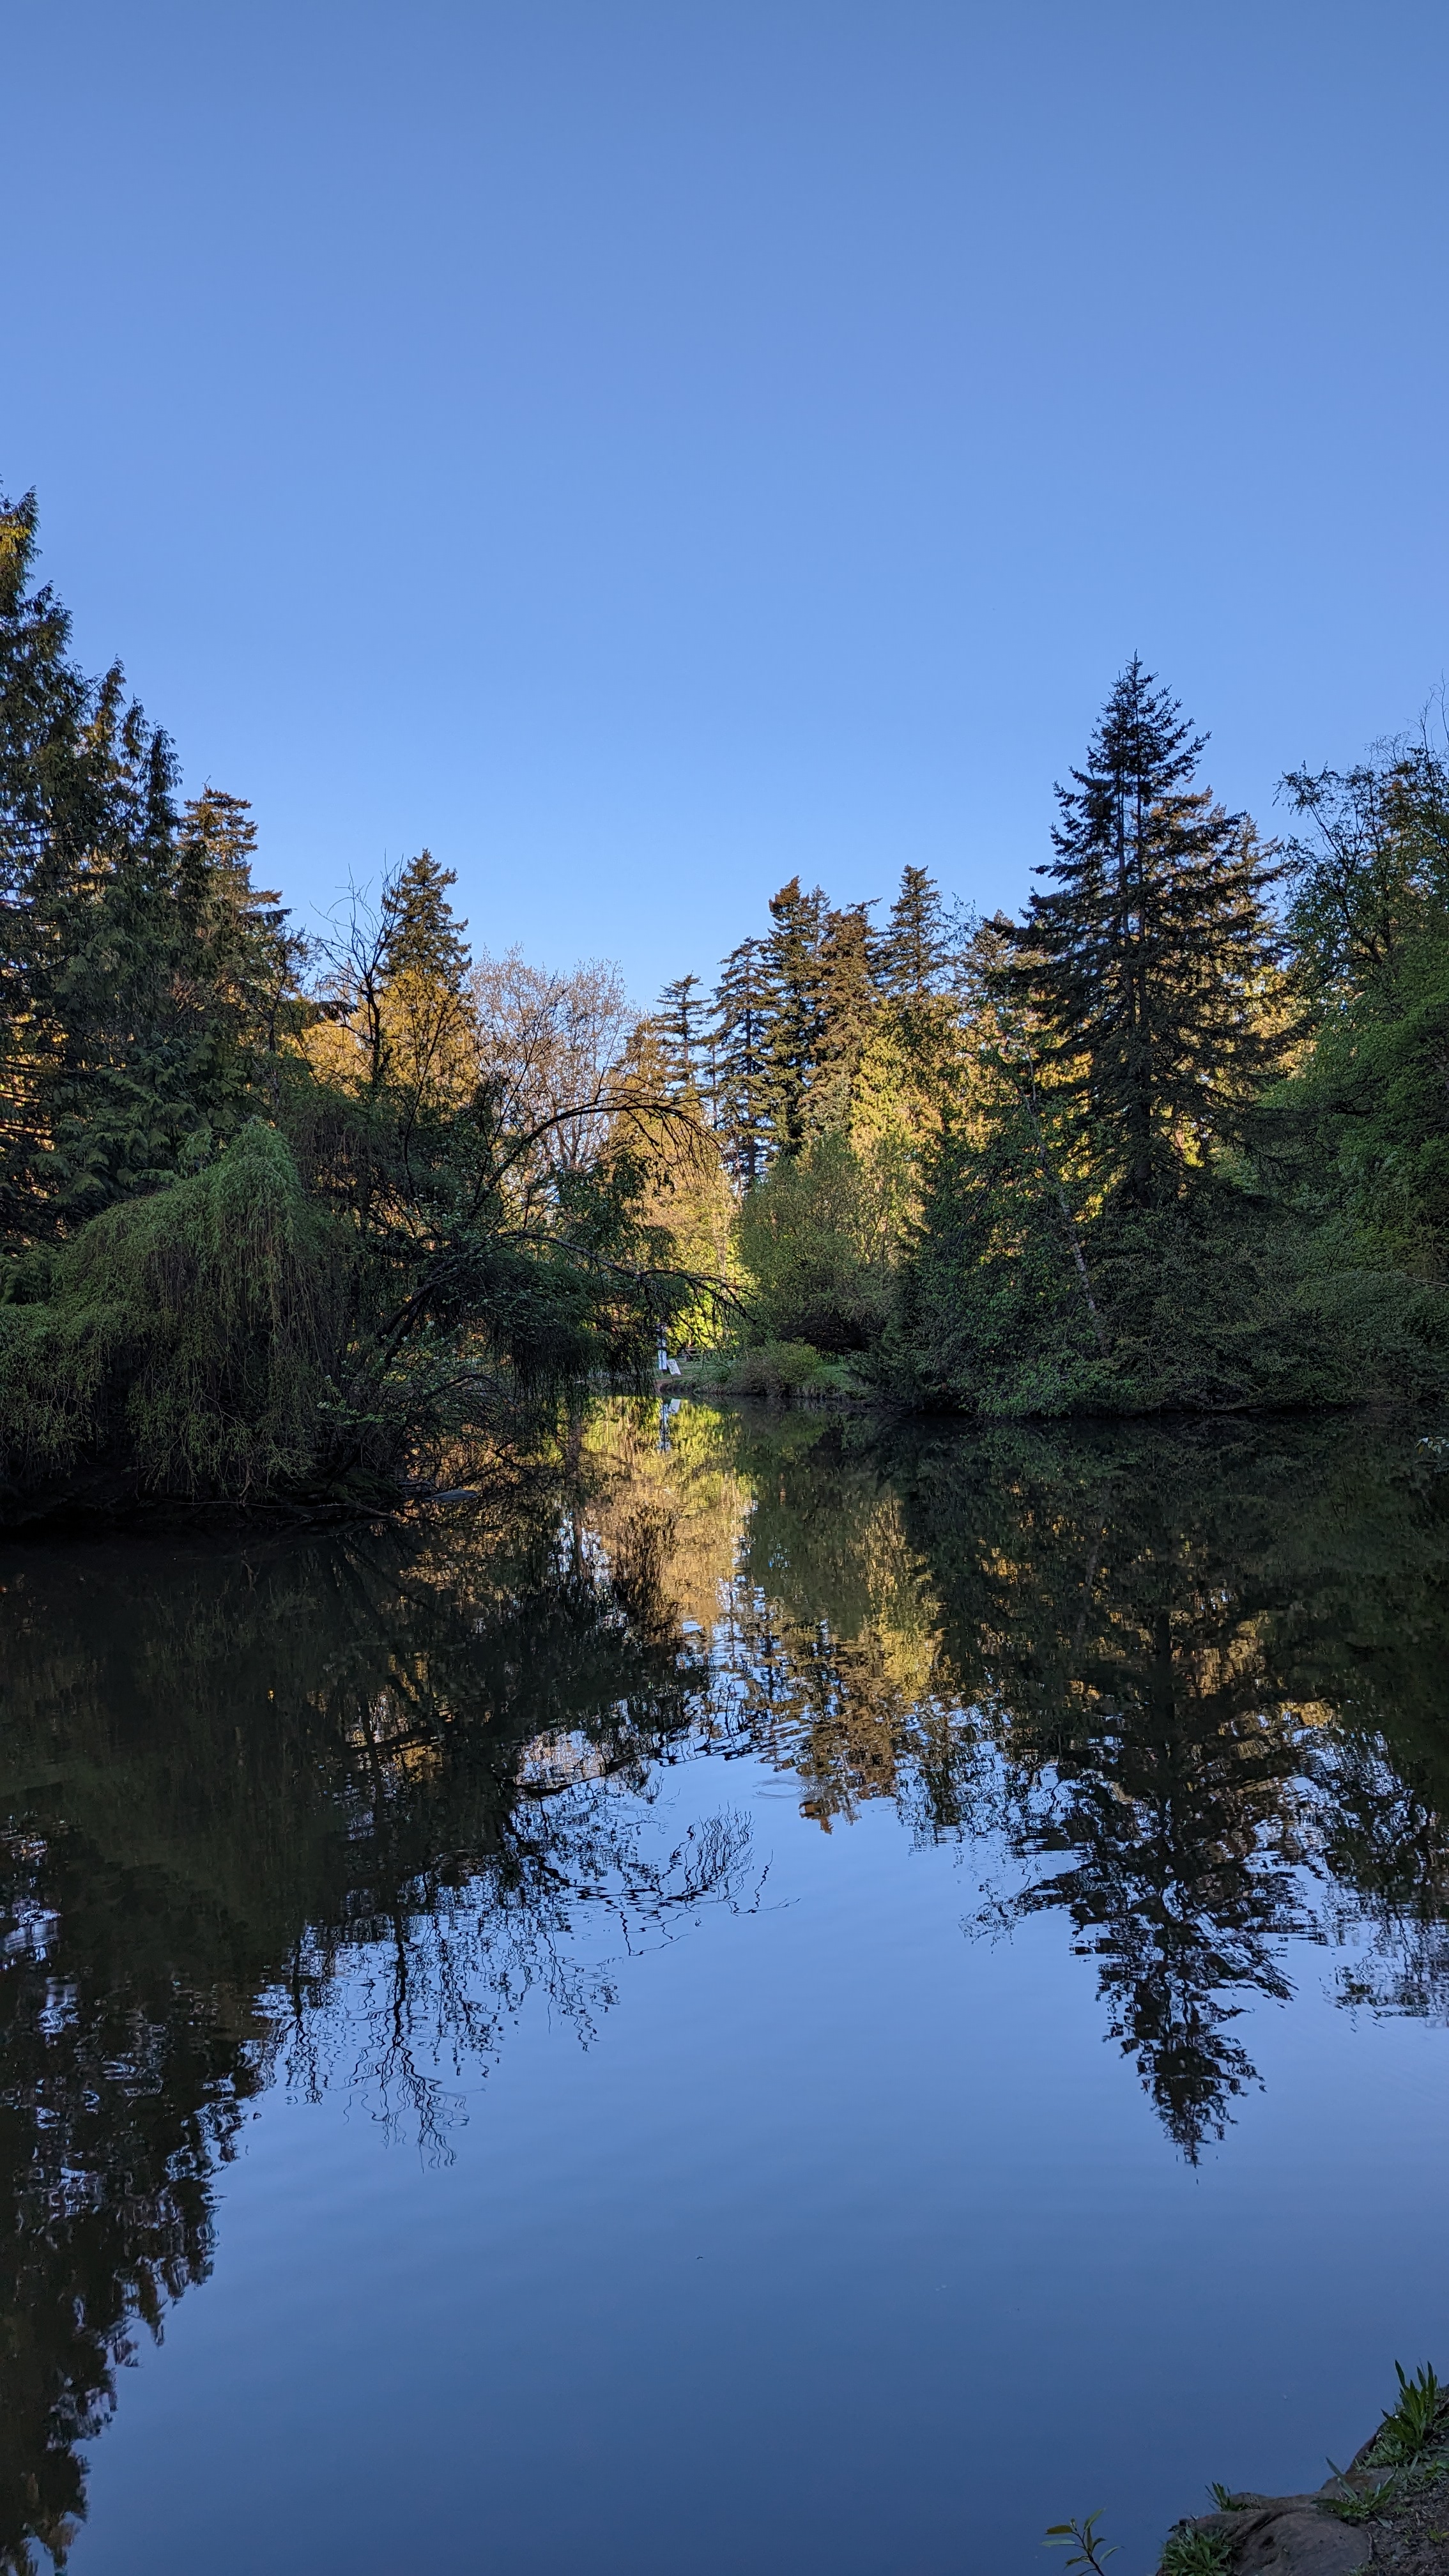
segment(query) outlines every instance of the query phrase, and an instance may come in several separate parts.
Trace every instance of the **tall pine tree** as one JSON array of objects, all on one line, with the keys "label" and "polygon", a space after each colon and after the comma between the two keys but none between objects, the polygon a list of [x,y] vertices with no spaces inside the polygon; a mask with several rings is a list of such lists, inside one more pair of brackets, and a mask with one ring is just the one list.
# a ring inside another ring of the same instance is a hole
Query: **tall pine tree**
[{"label": "tall pine tree", "polygon": [[868,904],[862,903],[826,913],[818,952],[820,1025],[817,1061],[806,1105],[808,1126],[815,1132],[849,1128],[858,1073],[880,1006]]},{"label": "tall pine tree", "polygon": [[1249,822],[1226,812],[1194,780],[1205,737],[1195,736],[1177,704],[1135,657],[1112,692],[1083,766],[1057,794],[1060,811],[1046,893],[1036,893],[1016,941],[1015,987],[1045,1035],[1044,1076],[1071,1100],[1070,1142],[1100,1188],[1127,1207],[1168,1205],[1240,1137],[1254,1097],[1281,1063],[1287,1042],[1281,1015],[1267,1007],[1280,947],[1264,898],[1271,874]]},{"label": "tall pine tree", "polygon": [[660,1049],[662,1071],[669,1090],[677,1096],[701,1089],[700,1077],[708,1051],[705,1029],[706,1014],[701,979],[692,973],[687,973],[663,987],[651,1025]]},{"label": "tall pine tree", "polygon": [[763,1177],[770,1151],[769,1122],[768,1041],[770,998],[762,940],[745,939],[725,958],[713,997],[714,1014],[710,1036],[714,1075],[714,1115],[723,1154],[737,1188],[748,1191]]},{"label": "tall pine tree", "polygon": [[949,980],[954,952],[951,924],[938,885],[923,867],[906,865],[881,943],[880,970],[883,988],[893,1001],[904,1006],[919,1005],[943,990]]},{"label": "tall pine tree", "polygon": [[805,893],[796,875],[769,900],[772,927],[764,947],[770,1000],[767,1047],[772,1149],[777,1153],[798,1153],[809,1131],[808,1097],[818,1069],[825,1024],[822,943],[827,912],[826,898],[819,887]]}]

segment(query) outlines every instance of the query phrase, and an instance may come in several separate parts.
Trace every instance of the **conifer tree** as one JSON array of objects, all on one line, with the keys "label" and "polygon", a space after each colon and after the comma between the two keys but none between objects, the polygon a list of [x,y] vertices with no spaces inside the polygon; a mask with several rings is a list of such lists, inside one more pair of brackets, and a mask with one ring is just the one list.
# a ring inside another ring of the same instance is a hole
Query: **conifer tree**
[{"label": "conifer tree", "polygon": [[778,1153],[798,1153],[809,1131],[808,1097],[818,1069],[824,1029],[822,943],[827,910],[825,895],[819,887],[806,894],[795,876],[768,902],[773,925],[764,946],[770,1000],[767,1051],[772,1149]]},{"label": "conifer tree", "polygon": [[700,1076],[708,1048],[704,1033],[705,1010],[701,979],[689,972],[664,987],[651,1023],[660,1047],[663,1076],[671,1092],[681,1095],[701,1088]]},{"label": "conifer tree", "polygon": [[715,1120],[726,1162],[737,1188],[749,1190],[762,1178],[769,1156],[768,1039],[770,997],[765,968],[764,942],[746,938],[725,958],[713,997],[714,1013],[710,1040],[714,1066]]},{"label": "conifer tree", "polygon": [[817,1063],[807,1100],[807,1123],[814,1132],[849,1126],[857,1075],[880,1007],[868,905],[862,903],[826,913],[818,951],[820,1028]]},{"label": "conifer tree", "polygon": [[298,948],[274,899],[251,889],[253,835],[245,805],[208,788],[177,822],[174,760],[166,737],[127,696],[119,664],[93,683],[69,659],[69,620],[48,589],[31,590],[36,523],[33,499],[0,507],[0,986],[0,1231],[13,1247],[67,1232],[113,1203],[163,1186],[194,1165],[244,1117],[259,1051],[276,1047],[283,1018],[296,1012]]},{"label": "conifer tree", "polygon": [[253,886],[251,871],[258,836],[249,801],[208,786],[183,808],[177,846],[178,899],[185,937],[197,943],[191,981],[206,980],[212,1009],[226,1013],[226,1037],[234,1054],[245,1057],[275,1056],[285,1036],[295,1033],[308,1017],[298,982],[308,943],[288,925],[290,917],[277,892]]},{"label": "conifer tree", "polygon": [[920,1004],[942,991],[949,978],[953,956],[951,926],[938,886],[924,868],[906,865],[881,943],[880,974],[883,989],[897,1004]]},{"label": "conifer tree", "polygon": [[394,978],[414,971],[461,993],[469,955],[463,935],[467,925],[456,920],[448,900],[448,891],[456,882],[456,873],[442,869],[425,848],[384,888],[381,907],[386,946],[386,973]]},{"label": "conifer tree", "polygon": [[1265,1005],[1279,950],[1264,898],[1271,875],[1250,826],[1192,783],[1205,737],[1196,737],[1174,701],[1135,658],[1113,690],[1082,768],[1058,794],[1055,858],[1041,870],[1052,890],[1035,894],[1016,942],[1015,987],[1046,1032],[1045,1072],[1072,1103],[1071,1140],[1103,1186],[1125,1206],[1163,1206],[1240,1135],[1254,1095],[1283,1059],[1286,1034]]},{"label": "conifer tree", "polygon": [[478,1058],[466,985],[469,955],[464,936],[467,924],[457,921],[447,897],[457,878],[424,849],[384,886],[381,899],[376,1013],[381,1059],[386,1075],[421,1103],[436,1107],[459,1102],[474,1087]]}]

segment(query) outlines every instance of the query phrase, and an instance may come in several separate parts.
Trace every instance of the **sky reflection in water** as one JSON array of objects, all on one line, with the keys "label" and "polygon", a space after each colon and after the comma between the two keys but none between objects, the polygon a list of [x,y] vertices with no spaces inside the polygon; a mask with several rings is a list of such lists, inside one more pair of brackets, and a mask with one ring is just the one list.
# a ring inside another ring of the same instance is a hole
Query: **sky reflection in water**
[{"label": "sky reflection in water", "polygon": [[3,2008],[0,2566],[63,2551],[84,2572],[457,2568],[738,2571],[1027,2569],[1047,2520],[1102,2504],[1135,2565],[1208,2479],[1295,2485],[1371,2424],[1394,2358],[1449,2360],[1444,2011],[1449,1998],[1448,1449],[1416,1422],[971,1437],[785,1414],[601,1407],[529,1495],[413,1533],[10,1546],[3,1563]]}]

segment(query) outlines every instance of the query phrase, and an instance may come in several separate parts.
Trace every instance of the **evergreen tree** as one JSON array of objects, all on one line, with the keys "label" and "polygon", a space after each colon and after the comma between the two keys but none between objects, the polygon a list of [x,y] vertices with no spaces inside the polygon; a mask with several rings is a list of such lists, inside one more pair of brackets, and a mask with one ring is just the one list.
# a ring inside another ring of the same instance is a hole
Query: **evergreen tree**
[{"label": "evergreen tree", "polygon": [[880,1007],[868,905],[863,903],[825,914],[818,952],[819,1030],[817,1061],[806,1104],[807,1123],[814,1132],[849,1126],[858,1072]]},{"label": "evergreen tree", "polygon": [[393,980],[412,971],[446,986],[451,992],[461,993],[468,963],[468,952],[463,935],[468,924],[456,920],[448,900],[448,889],[456,884],[456,873],[442,869],[426,847],[384,887],[381,908],[386,947],[386,973]]},{"label": "evergreen tree", "polygon": [[822,948],[827,908],[822,889],[804,892],[796,875],[769,902],[772,927],[765,944],[769,1000],[767,1055],[772,1149],[778,1153],[797,1153],[809,1132],[808,1097],[818,1070],[825,1025]]},{"label": "evergreen tree", "polygon": [[770,1152],[768,1064],[767,1054],[770,1002],[763,941],[746,938],[725,958],[713,998],[714,1014],[710,1040],[714,1064],[715,1118],[724,1156],[737,1188],[749,1190],[763,1177]]},{"label": "evergreen tree", "polygon": [[248,801],[208,786],[183,808],[177,851],[178,894],[184,927],[199,949],[191,980],[205,977],[213,1010],[224,1007],[232,1049],[250,1058],[277,1055],[286,1036],[296,1034],[309,1016],[298,982],[307,954],[307,942],[288,925],[290,917],[277,892],[254,887],[250,873],[258,834]]},{"label": "evergreen tree", "polygon": [[463,924],[456,919],[447,896],[457,879],[424,849],[382,887],[375,975],[362,998],[364,1021],[373,1038],[373,1074],[401,1087],[417,1107],[439,1108],[458,1104],[476,1085],[478,1061],[466,983],[469,960]]},{"label": "evergreen tree", "polygon": [[0,1057],[0,1230],[13,1249],[67,1232],[114,1202],[163,1186],[200,1161],[245,1115],[258,1052],[277,1049],[285,1021],[296,1018],[299,944],[285,933],[282,910],[250,887],[251,826],[243,804],[208,788],[177,823],[174,760],[167,739],[127,697],[119,664],[91,683],[69,658],[69,620],[48,589],[30,590],[35,550],[35,505],[29,500],[0,507],[0,903],[4,923]]},{"label": "evergreen tree", "polygon": [[1074,1103],[1074,1141],[1102,1186],[1135,1207],[1164,1206],[1242,1134],[1251,1102],[1283,1058],[1289,1038],[1268,1003],[1280,949],[1264,901],[1271,874],[1246,819],[1228,814],[1192,782],[1205,737],[1195,737],[1177,705],[1135,658],[1112,692],[1083,767],[1059,796],[1054,860],[1041,869],[1053,890],[1035,895],[1017,942],[1016,988],[1048,1031],[1047,1070]]},{"label": "evergreen tree", "polygon": [[701,979],[689,972],[664,987],[651,1023],[660,1047],[664,1076],[671,1091],[678,1096],[701,1089],[700,1077],[709,1051],[704,1032],[705,1012]]},{"label": "evergreen tree", "polygon": [[899,892],[892,906],[881,945],[880,976],[884,991],[898,1004],[918,1005],[943,991],[949,980],[954,954],[951,924],[938,886],[924,868],[909,865],[903,868]]}]

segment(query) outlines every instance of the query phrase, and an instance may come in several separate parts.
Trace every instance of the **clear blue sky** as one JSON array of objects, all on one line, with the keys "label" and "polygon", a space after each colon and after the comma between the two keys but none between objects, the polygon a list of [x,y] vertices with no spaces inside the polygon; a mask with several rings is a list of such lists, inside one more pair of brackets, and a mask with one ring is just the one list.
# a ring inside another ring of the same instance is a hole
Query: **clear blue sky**
[{"label": "clear blue sky", "polygon": [[5,314],[0,372],[0,477],[40,490],[46,557],[91,666],[118,652],[187,770],[254,799],[269,879],[304,909],[426,841],[456,873],[474,937],[552,960],[614,954],[640,996],[760,925],[767,893],[796,869],[843,899],[888,892],[908,859],[976,902],[1017,902],[1043,849],[1052,797],[1118,667],[1138,649],[1210,731],[1213,783],[1266,820],[1283,766],[1344,758],[1411,720],[1445,673],[1449,7],[1429,0],[470,0],[9,0],[3,15]]}]

